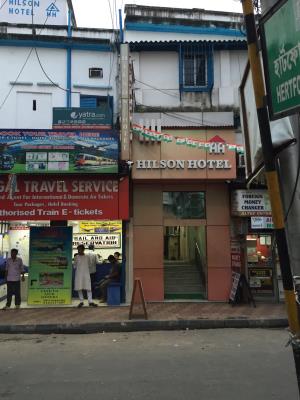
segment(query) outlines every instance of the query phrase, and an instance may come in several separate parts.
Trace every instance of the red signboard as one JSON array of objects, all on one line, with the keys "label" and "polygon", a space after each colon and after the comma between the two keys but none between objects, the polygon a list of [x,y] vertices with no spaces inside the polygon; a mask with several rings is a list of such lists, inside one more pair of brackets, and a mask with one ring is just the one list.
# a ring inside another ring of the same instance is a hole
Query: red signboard
[{"label": "red signboard", "polygon": [[232,239],[231,242],[231,266],[232,270],[237,272],[241,272],[242,266],[241,247],[240,241]]},{"label": "red signboard", "polygon": [[90,175],[88,179],[76,176],[68,176],[62,175],[62,177],[56,176],[48,176],[44,177],[40,176],[18,176],[12,191],[8,184],[8,177],[3,175],[0,179],[0,220],[4,221],[15,220],[83,220],[128,219],[129,211],[129,189],[128,178],[114,179],[108,179]]}]

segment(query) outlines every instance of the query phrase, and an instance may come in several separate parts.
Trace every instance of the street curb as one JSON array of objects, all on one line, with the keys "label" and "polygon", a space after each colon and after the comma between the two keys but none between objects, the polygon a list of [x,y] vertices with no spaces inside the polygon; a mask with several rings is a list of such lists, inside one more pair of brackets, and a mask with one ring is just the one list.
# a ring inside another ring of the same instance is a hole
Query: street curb
[{"label": "street curb", "polygon": [[234,328],[286,328],[288,325],[288,320],[284,318],[279,318],[269,319],[265,318],[259,319],[228,318],[223,320],[200,319],[194,320],[136,320],[109,322],[74,324],[47,324],[25,325],[0,325],[0,334],[87,334],[107,332],[127,332],[150,331],[192,330]]}]

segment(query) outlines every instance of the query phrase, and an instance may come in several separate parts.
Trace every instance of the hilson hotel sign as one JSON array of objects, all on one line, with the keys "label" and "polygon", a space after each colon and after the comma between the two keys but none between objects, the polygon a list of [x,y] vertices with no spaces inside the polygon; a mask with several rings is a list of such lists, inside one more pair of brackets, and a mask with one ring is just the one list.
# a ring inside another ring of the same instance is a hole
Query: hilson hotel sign
[{"label": "hilson hotel sign", "polygon": [[231,165],[228,160],[208,160],[201,159],[197,160],[137,160],[136,164],[136,168],[139,169],[187,169],[231,169]]},{"label": "hilson hotel sign", "polygon": [[[182,170],[186,169],[190,170],[195,169],[216,169],[227,170],[232,168],[229,160],[223,159],[205,159],[183,160],[174,160],[136,160],[136,169],[143,169],[141,170],[150,169],[163,169],[161,170],[169,169],[173,169]],[[208,150],[210,154],[225,154],[225,143],[210,142]]]},{"label": "hilson hotel sign", "polygon": [[0,22],[17,23],[23,23],[32,24],[33,19],[34,24],[47,25],[68,25],[67,16],[67,0],[0,0]]}]

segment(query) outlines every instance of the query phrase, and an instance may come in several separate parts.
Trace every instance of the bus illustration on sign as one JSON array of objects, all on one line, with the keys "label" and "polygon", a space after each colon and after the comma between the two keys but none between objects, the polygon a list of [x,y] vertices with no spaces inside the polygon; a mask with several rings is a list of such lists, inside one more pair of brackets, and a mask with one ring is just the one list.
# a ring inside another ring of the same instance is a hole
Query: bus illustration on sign
[{"label": "bus illustration on sign", "polygon": [[0,155],[0,169],[3,170],[10,170],[14,167],[15,161],[13,156],[7,153],[3,153],[1,154]]}]

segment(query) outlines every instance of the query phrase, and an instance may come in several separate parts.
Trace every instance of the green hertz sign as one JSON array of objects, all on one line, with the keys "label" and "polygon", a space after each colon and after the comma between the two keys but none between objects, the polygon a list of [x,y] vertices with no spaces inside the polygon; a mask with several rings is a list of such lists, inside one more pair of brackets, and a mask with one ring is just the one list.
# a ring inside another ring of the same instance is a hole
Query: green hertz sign
[{"label": "green hertz sign", "polygon": [[300,0],[283,0],[278,2],[262,20],[261,27],[262,27],[263,49],[263,54],[268,96],[268,102],[271,120],[296,113],[300,106]]}]

